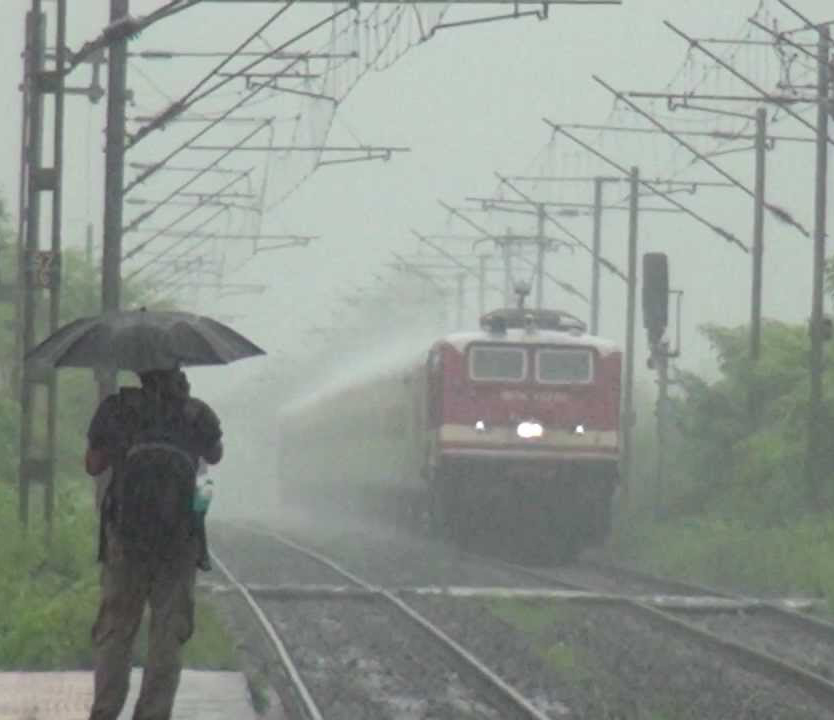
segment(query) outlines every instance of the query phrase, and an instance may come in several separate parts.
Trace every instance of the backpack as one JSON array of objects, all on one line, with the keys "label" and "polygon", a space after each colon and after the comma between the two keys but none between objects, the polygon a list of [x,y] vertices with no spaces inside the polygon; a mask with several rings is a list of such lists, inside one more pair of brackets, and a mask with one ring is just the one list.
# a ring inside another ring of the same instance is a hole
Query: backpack
[{"label": "backpack", "polygon": [[[125,424],[130,430],[125,440],[123,460],[116,479],[117,487],[113,527],[129,557],[140,559],[165,556],[172,548],[177,537],[193,519],[192,506],[196,485],[196,458],[187,451],[190,435],[188,407],[182,401],[150,396],[133,389],[121,389],[120,394],[122,409],[126,411]],[[189,524],[188,533],[194,529]]]}]

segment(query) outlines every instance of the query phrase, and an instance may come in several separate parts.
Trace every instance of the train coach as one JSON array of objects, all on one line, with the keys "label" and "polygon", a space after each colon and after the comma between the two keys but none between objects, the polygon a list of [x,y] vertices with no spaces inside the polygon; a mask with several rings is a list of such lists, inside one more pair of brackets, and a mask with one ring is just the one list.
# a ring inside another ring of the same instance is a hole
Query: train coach
[{"label": "train coach", "polygon": [[482,317],[479,331],[447,334],[416,355],[409,354],[382,371],[338,385],[282,409],[279,415],[279,468],[283,497],[320,506],[325,503],[341,512],[382,514],[427,521],[433,532],[464,546],[532,559],[569,559],[583,547],[603,540],[609,529],[612,496],[618,480],[621,353],[612,342],[588,334],[582,322],[565,312],[513,308],[497,310]]}]

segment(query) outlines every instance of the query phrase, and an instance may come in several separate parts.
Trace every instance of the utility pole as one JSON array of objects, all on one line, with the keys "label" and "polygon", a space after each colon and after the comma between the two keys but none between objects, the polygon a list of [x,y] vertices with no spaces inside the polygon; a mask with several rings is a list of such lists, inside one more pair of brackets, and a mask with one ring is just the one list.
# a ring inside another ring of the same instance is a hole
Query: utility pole
[{"label": "utility pole", "polygon": [[510,244],[511,231],[509,227],[506,232],[506,239],[501,243],[501,247],[504,273],[504,306],[508,308],[512,306],[512,292],[513,294],[512,282],[511,242]]},{"label": "utility pole", "polygon": [[[37,86],[43,71],[45,46],[45,16],[41,8],[41,0],[32,0],[31,10],[27,15],[26,69],[28,74],[24,79],[29,100],[26,154],[26,211],[25,238],[20,261],[21,295],[21,360],[35,344],[35,327],[37,294],[30,269],[32,260],[38,251],[40,242],[40,194],[36,185],[43,154],[43,97]],[[28,528],[31,476],[27,464],[31,451],[33,428],[33,410],[35,385],[26,364],[22,362],[20,388],[21,408],[19,490],[19,518],[24,528]]]},{"label": "utility pole", "polygon": [[761,347],[762,301],[763,268],[766,171],[766,144],[767,112],[765,108],[759,108],[756,112],[754,203],[753,241],[752,246],[751,318],[749,336],[749,359],[751,376],[749,386],[748,408],[751,430],[757,427],[760,408],[760,396],[752,375],[759,360]]},{"label": "utility pole", "polygon": [[33,53],[36,48],[34,43],[36,19],[32,12],[27,12],[25,20],[25,49],[23,55],[23,81],[21,85],[22,95],[21,142],[18,218],[18,231],[16,248],[17,266],[16,286],[14,296],[15,309],[13,386],[18,396],[21,390],[23,351],[23,309],[24,295],[23,291],[25,271],[25,255],[27,227],[29,158],[30,110],[32,106],[29,80],[33,72]]},{"label": "utility pole", "polygon": [[[103,229],[102,270],[102,312],[118,311],[121,303],[121,269],[124,189],[124,166],[126,131],[127,57],[127,38],[122,37],[110,43],[108,53],[108,78],[105,165],[105,187]],[[110,25],[128,16],[129,10],[129,0],[110,0]],[[115,372],[100,377],[100,393],[102,397],[114,391],[116,382]]]},{"label": "utility pole", "polygon": [[665,490],[666,454],[668,418],[669,354],[669,342],[661,339],[654,356],[657,372],[658,394],[656,404],[656,424],[657,446],[654,511],[656,516],[662,504],[661,500]]},{"label": "utility pole", "polygon": [[600,268],[601,234],[603,191],[604,178],[598,176],[593,179],[594,191],[593,226],[592,249],[592,267],[590,313],[590,331],[591,335],[597,335],[599,331],[600,293]]},{"label": "utility pole", "polygon": [[486,312],[485,305],[485,296],[487,277],[487,264],[489,256],[484,254],[478,255],[478,303],[479,317],[483,316]]},{"label": "utility pole", "polygon": [[633,430],[635,425],[634,398],[633,388],[634,382],[635,336],[638,235],[639,192],[640,186],[639,168],[631,167],[629,176],[630,182],[628,244],[626,334],[625,363],[623,377],[621,428],[622,445],[621,452],[621,475],[623,479],[623,487],[626,494],[633,479]]},{"label": "utility pole", "polygon": [[465,273],[458,273],[456,276],[456,329],[461,331],[464,327],[465,293],[465,281],[466,277]]},{"label": "utility pole", "polygon": [[94,236],[94,228],[92,223],[86,224],[85,247],[85,267],[87,272],[88,292],[87,298],[88,312],[93,314],[95,306],[95,291],[94,287],[95,273],[95,268],[93,256]]},{"label": "utility pole", "polygon": [[545,208],[540,202],[536,207],[537,227],[537,253],[536,276],[536,308],[540,311],[544,306],[545,257],[548,245],[545,235],[544,222],[545,224]]},{"label": "utility pole", "polygon": [[[108,51],[108,74],[104,209],[103,226],[101,308],[103,313],[117,311],[121,304],[121,271],[124,191],[124,168],[126,133],[127,70],[127,37],[121,37],[110,43]],[[117,390],[117,371],[99,369],[97,376],[100,400]],[[129,15],[129,0],[110,0],[110,26]],[[95,504],[100,507],[110,476],[109,472],[97,477],[95,489]]]},{"label": "utility pole", "polygon": [[[40,483],[44,491],[44,513],[47,543],[51,540],[54,499],[54,465],[57,421],[57,373],[22,361],[36,343],[39,295],[44,290],[49,292],[48,328],[52,333],[57,329],[60,312],[60,288],[63,128],[66,15],[66,0],[56,0],[56,50],[53,70],[45,69],[46,21],[41,0],[33,0],[26,22],[27,40],[24,85],[28,107],[24,112],[23,136],[26,142],[21,187],[24,191],[25,227],[18,268],[20,303],[20,362],[19,518],[25,531],[29,522],[31,485]],[[53,159],[51,168],[43,165],[44,135],[44,99],[46,95],[53,95]],[[45,442],[36,444],[35,425],[36,392],[39,386],[46,388]],[[41,250],[41,194],[45,192],[51,192],[50,250]]]},{"label": "utility pole", "polygon": [[751,363],[756,363],[760,357],[762,311],[761,307],[762,295],[762,276],[765,197],[766,139],[767,112],[765,108],[759,108],[756,112],[755,168],[754,201],[754,217],[752,255],[752,287],[751,310],[750,347],[750,357]]},{"label": "utility pole", "polygon": [[[51,239],[50,248],[52,260],[48,271],[49,301],[49,332],[53,333],[58,329],[60,321],[60,265],[62,238],[62,203],[63,137],[65,87],[64,74],[66,39],[66,0],[57,0],[56,52],[53,75],[44,77],[44,85],[50,87],[54,103],[51,227]],[[44,494],[47,540],[51,541],[55,500],[54,483],[54,464],[57,434],[57,408],[58,394],[57,373],[53,370],[49,375],[47,386],[48,397],[47,414],[47,444],[46,455],[50,463],[44,485]]]},{"label": "utility pole", "polygon": [[812,305],[810,329],[810,383],[808,445],[806,467],[810,502],[816,508],[820,499],[824,474],[821,458],[824,438],[822,433],[824,416],[822,403],[823,383],[823,366],[824,278],[826,219],[828,118],[831,111],[830,102],[830,46],[831,40],[830,29],[826,26],[819,26],[818,54],[816,151],[816,169]]}]

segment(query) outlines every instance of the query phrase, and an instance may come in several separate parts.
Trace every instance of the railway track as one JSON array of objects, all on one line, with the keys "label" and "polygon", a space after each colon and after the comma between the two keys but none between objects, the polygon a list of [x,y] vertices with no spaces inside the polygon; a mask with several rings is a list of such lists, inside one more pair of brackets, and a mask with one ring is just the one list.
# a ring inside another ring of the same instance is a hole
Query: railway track
[{"label": "railway track", "polygon": [[[324,582],[304,564],[280,562],[272,576],[293,578],[295,585],[246,586],[247,592],[268,623],[273,623],[262,604],[277,601],[284,603],[280,615],[298,599],[337,604],[362,601],[366,615],[369,607],[382,607],[442,648],[447,664],[488,702],[472,717],[558,717],[568,710],[556,704],[542,712],[540,698],[521,673],[512,672],[492,647],[481,645],[477,634],[459,632],[449,621],[455,612],[432,613],[432,601],[447,609],[453,599],[512,597],[544,600],[552,597],[582,606],[604,604],[603,611],[632,617],[631,624],[659,636],[676,637],[683,647],[699,648],[705,657],[722,658],[722,665],[766,679],[775,688],[790,689],[828,709],[834,707],[834,685],[826,675],[834,669],[834,626],[785,608],[773,601],[743,597],[609,566],[591,564],[559,569],[533,568],[462,552],[446,566],[432,554],[441,551],[451,559],[450,549],[434,545],[388,551],[378,538],[360,548],[318,539],[314,544],[346,565],[374,579],[374,583],[358,577],[328,557],[263,528],[250,529],[237,542],[262,542],[258,551],[263,553],[269,541],[331,573]],[[524,688],[525,699],[462,646],[473,649],[518,688]],[[459,587],[449,583],[456,562],[460,562]],[[559,691],[555,695],[572,707],[575,700]],[[289,676],[304,676],[304,669],[285,672]],[[249,570],[250,577],[262,579],[261,571]],[[491,586],[476,586],[483,581],[498,581]],[[537,706],[525,707],[533,697]],[[439,627],[448,628],[454,640]],[[776,625],[785,636],[780,641]],[[303,717],[318,717],[305,711]],[[288,622],[299,622],[296,614]]]},{"label": "railway track", "polygon": [[793,607],[798,603],[754,598],[678,580],[657,577],[628,568],[593,562],[564,570],[546,570],[498,561],[504,566],[527,578],[582,592],[617,592],[611,599],[652,624],[732,658],[741,666],[753,672],[760,673],[778,682],[786,682],[800,688],[826,707],[834,707],[834,633],[834,624],[799,612]]},{"label": "railway track", "polygon": [[[547,714],[535,706],[461,645],[394,593],[369,583],[320,553],[274,533],[269,533],[270,538],[284,549],[293,551],[329,570],[346,584],[338,588],[311,588],[305,593],[295,593],[295,599],[326,598],[328,602],[349,603],[357,600],[377,604],[390,620],[399,619],[430,641],[447,662],[451,686],[448,693],[456,696],[456,711],[448,717],[545,720],[570,713],[566,707],[551,703]],[[312,673],[297,661],[279,632],[275,621],[260,596],[275,600],[276,594],[265,589],[245,585],[214,552],[214,562],[231,586],[241,595],[268,637],[279,659],[292,691],[293,705],[305,720],[333,720],[322,710],[308,679]],[[401,695],[397,699],[385,698],[386,703],[393,706],[407,704]],[[283,603],[294,596],[293,592],[278,593]],[[423,667],[427,669],[436,665],[436,657],[430,657]],[[409,653],[415,652],[415,644],[409,643]],[[369,611],[363,609],[363,618],[367,620]],[[441,709],[436,717],[446,717]]]}]

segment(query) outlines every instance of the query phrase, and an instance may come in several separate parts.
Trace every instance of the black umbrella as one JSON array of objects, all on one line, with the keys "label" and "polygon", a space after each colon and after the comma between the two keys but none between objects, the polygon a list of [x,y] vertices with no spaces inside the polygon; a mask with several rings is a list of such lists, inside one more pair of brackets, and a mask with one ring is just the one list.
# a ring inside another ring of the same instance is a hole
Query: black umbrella
[{"label": "black umbrella", "polygon": [[39,362],[52,367],[111,368],[142,372],[155,369],[169,369],[180,366],[221,365],[252,356],[266,354],[263,350],[229,327],[208,317],[183,312],[161,311],[142,310],[111,312],[94,317],[78,319],[60,328],[28,353],[26,361]]}]

